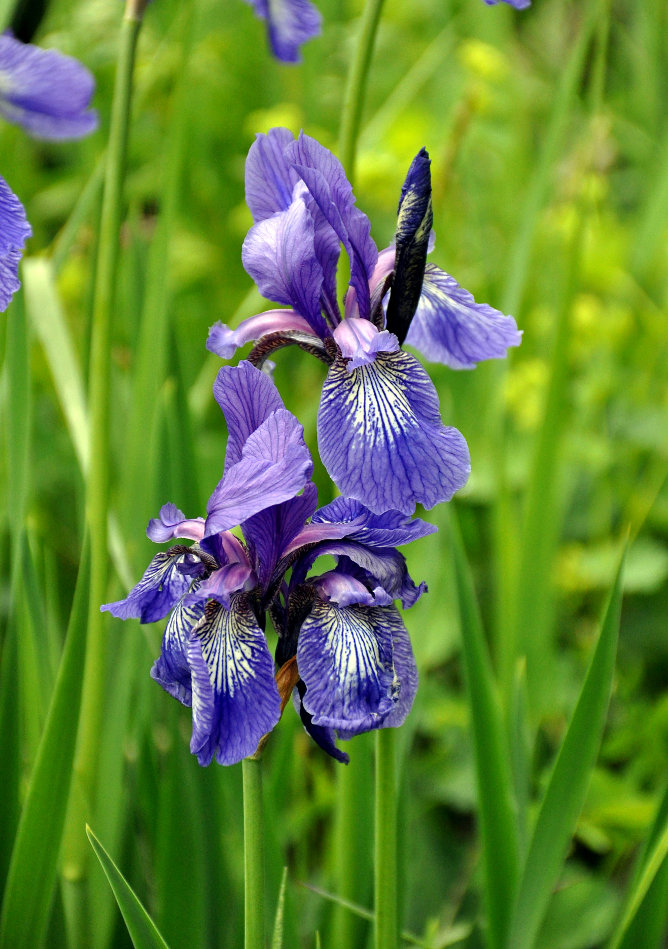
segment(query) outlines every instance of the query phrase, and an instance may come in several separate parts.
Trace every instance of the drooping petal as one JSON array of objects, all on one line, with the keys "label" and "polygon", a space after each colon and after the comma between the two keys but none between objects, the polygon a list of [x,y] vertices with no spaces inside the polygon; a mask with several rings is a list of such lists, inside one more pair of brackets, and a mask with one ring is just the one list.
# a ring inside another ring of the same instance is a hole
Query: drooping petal
[{"label": "drooping petal", "polygon": [[297,141],[287,146],[286,152],[327,221],[343,244],[350,259],[351,275],[350,282],[355,291],[360,314],[364,319],[369,317],[370,301],[368,284],[376,263],[378,254],[376,246],[370,235],[370,223],[366,215],[355,206],[355,198],[340,161],[330,152],[314,139],[301,133]]},{"label": "drooping petal", "polygon": [[355,318],[346,318],[337,327],[333,335],[343,358],[347,360],[348,371],[373,362],[378,352],[396,352],[399,348],[399,342],[396,336],[386,330],[381,331],[367,319]]},{"label": "drooping petal", "polygon": [[317,490],[314,484],[308,483],[305,487],[303,493],[280,504],[267,508],[245,521],[242,526],[245,537],[253,553],[253,559],[262,589],[266,587],[283,552],[302,529],[306,521],[314,512],[317,502]]},{"label": "drooping petal", "polygon": [[310,454],[304,442],[302,426],[289,411],[281,409],[271,414],[247,439],[243,447],[241,458],[236,464],[228,468],[208,501],[205,537],[229,529],[267,508],[296,496],[309,480],[313,466]]},{"label": "drooping petal", "polygon": [[480,361],[492,358],[505,358],[508,347],[520,345],[521,335],[514,319],[486,304],[477,304],[472,295],[458,284],[454,278],[434,265],[427,264],[420,301],[405,341],[421,351],[427,359],[458,369],[472,368]]},{"label": "drooping petal", "polygon": [[[197,557],[186,548],[179,545],[167,551],[160,552],[154,556],[141,579],[125,599],[105,604],[100,607],[101,611],[108,611],[120,619],[138,618],[142,623],[148,623],[163,619],[187,591],[192,581],[193,574],[204,570]],[[185,572],[179,568],[183,566],[187,568]]]},{"label": "drooping petal", "polygon": [[302,704],[312,716],[314,724],[358,733],[377,727],[394,706],[397,688],[392,661],[392,635],[387,623],[383,622],[388,607],[371,608],[359,606],[340,608],[317,600],[312,611],[302,625],[298,641],[297,662],[301,677],[307,687]]},{"label": "drooping petal", "polygon": [[246,361],[241,361],[237,367],[224,367],[219,370],[213,385],[213,393],[224,415],[227,424],[228,436],[225,459],[226,470],[241,460],[243,448],[248,438],[273,412],[284,408],[283,403],[276,387],[270,377]]},{"label": "drooping petal", "polygon": [[4,118],[21,126],[33,137],[50,140],[78,138],[88,134],[97,127],[98,119],[96,111],[88,108],[96,85],[89,70],[76,60],[53,49],[45,50],[31,44],[24,44],[6,32],[0,36],[0,113]]},{"label": "drooping petal", "polygon": [[149,522],[146,532],[148,537],[156,543],[162,543],[172,539],[191,539],[197,541],[202,539],[204,532],[204,519],[200,517],[189,519],[171,502],[162,506],[158,518],[152,518]]},{"label": "drooping petal", "polygon": [[286,146],[294,140],[294,135],[287,128],[277,127],[271,129],[265,134],[258,134],[248,153],[245,166],[245,192],[246,202],[256,223],[270,217],[277,212],[287,210],[292,202],[293,189],[299,178],[285,153]]},{"label": "drooping petal", "polygon": [[301,44],[320,34],[321,18],[316,8],[307,0],[248,0],[260,18],[267,21],[269,39],[273,53],[279,60],[289,63],[299,62],[301,58],[299,48]]},{"label": "drooping petal", "polygon": [[322,268],[316,256],[314,243],[315,233],[313,220],[299,193],[303,186],[299,184],[295,187],[296,196],[287,210],[278,212],[254,225],[249,231],[242,248],[242,262],[248,274],[252,277],[261,293],[268,299],[294,308],[308,323],[310,328],[321,337],[327,334],[327,327],[320,311],[320,300],[324,277]]},{"label": "drooping petal", "polygon": [[399,683],[399,690],[395,697],[395,706],[382,722],[382,727],[399,727],[405,720],[412,707],[418,685],[418,673],[409,635],[405,627],[401,616],[397,610],[393,609],[387,611],[384,622],[390,627],[392,634],[394,671]]},{"label": "drooping petal", "polygon": [[402,351],[393,353],[379,353],[373,363],[349,371],[343,359],[338,359],[330,368],[323,387],[318,416],[318,443],[323,464],[343,495],[359,500],[375,514],[394,510],[410,515],[418,502],[429,508],[450,498],[468,480],[470,461],[466,442],[458,429],[442,426],[437,393],[427,374],[414,357]]},{"label": "drooping petal", "polygon": [[273,729],[280,717],[280,699],[273,672],[273,662],[263,634],[244,594],[235,594],[228,610],[216,603],[208,603],[203,620],[191,633],[187,646],[187,657],[192,676],[193,731],[190,748],[204,767],[215,757],[219,764],[233,764],[254,753],[261,738]]},{"label": "drooping petal", "polygon": [[334,729],[314,724],[312,717],[304,707],[302,698],[306,690],[304,683],[300,679],[293,693],[294,704],[306,731],[310,736],[326,753],[339,762],[347,765],[349,761],[349,755],[338,748],[335,743],[335,734]]},{"label": "drooping petal", "polygon": [[421,519],[408,517],[399,511],[388,511],[382,514],[374,514],[358,501],[350,498],[338,497],[329,504],[317,510],[312,516],[311,523],[347,523],[352,526],[347,538],[372,547],[396,547],[424,537],[437,531],[437,527]]},{"label": "drooping petal", "polygon": [[205,602],[186,603],[183,598],[171,613],[162,638],[161,654],[154,663],[150,673],[152,678],[167,692],[184,705],[188,706],[192,705],[191,673],[187,658],[187,643],[191,632],[204,615]]},{"label": "drooping petal", "polygon": [[27,220],[24,207],[2,177],[0,177],[0,313],[8,307],[14,293],[19,289],[18,268],[25,241],[33,233]]},{"label": "drooping petal", "polygon": [[236,350],[251,341],[255,341],[268,334],[276,332],[295,331],[308,334],[312,333],[312,328],[310,324],[293,310],[275,309],[246,319],[234,330],[218,321],[210,329],[206,344],[207,349],[226,360],[233,358]]}]

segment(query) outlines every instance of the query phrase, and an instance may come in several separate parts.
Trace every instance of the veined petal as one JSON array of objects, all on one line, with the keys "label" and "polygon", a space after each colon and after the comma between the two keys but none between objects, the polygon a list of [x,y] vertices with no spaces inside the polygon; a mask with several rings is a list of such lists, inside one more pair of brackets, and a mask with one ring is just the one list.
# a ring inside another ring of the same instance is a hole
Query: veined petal
[{"label": "veined petal", "polygon": [[150,519],[146,532],[148,537],[156,543],[162,543],[172,539],[191,539],[197,541],[202,539],[204,532],[204,519],[200,517],[189,520],[174,504],[169,503],[161,507],[158,518]]},{"label": "veined petal", "polygon": [[392,633],[383,619],[388,607],[372,608],[357,606],[341,608],[317,600],[312,611],[302,625],[298,641],[297,662],[301,677],[307,688],[302,700],[305,708],[312,715],[314,724],[357,733],[377,727],[394,706],[398,684],[395,680],[392,658]]},{"label": "veined petal", "polygon": [[248,153],[245,166],[245,191],[246,201],[255,223],[270,217],[277,212],[287,210],[292,202],[293,189],[299,178],[285,154],[285,147],[294,140],[294,135],[287,128],[277,127],[271,129],[265,134],[258,134]]},{"label": "veined petal", "polygon": [[299,45],[320,34],[321,18],[315,7],[307,0],[248,0],[255,9],[258,16],[267,21],[270,44],[274,55],[283,62],[292,63],[301,61]]},{"label": "veined petal", "polygon": [[427,359],[445,364],[456,369],[471,369],[480,361],[492,358],[505,358],[509,346],[519,346],[521,339],[515,320],[486,304],[477,304],[472,295],[458,284],[454,278],[430,263],[426,268],[420,301],[405,341],[421,351]]},{"label": "veined petal", "polygon": [[56,140],[81,137],[94,130],[98,123],[97,112],[88,108],[95,86],[94,79],[90,71],[76,60],[53,49],[45,50],[31,44],[24,44],[7,32],[0,36],[0,114],[8,120],[20,125],[30,134],[37,138]]},{"label": "veined petal", "polygon": [[204,767],[215,757],[219,764],[233,764],[254,753],[261,738],[273,729],[280,717],[280,698],[274,676],[272,659],[262,632],[244,594],[235,594],[228,610],[216,603],[208,603],[203,620],[191,633],[187,646],[187,656],[192,676],[193,731],[190,748]]},{"label": "veined petal", "polygon": [[412,707],[418,685],[418,673],[409,635],[404,625],[400,613],[395,609],[390,609],[383,620],[391,630],[392,638],[394,671],[399,683],[399,689],[395,696],[395,703],[392,710],[383,721],[381,727],[399,727],[405,720]]},{"label": "veined petal", "polygon": [[353,318],[348,317],[341,322],[335,330],[333,335],[343,358],[348,360],[347,366],[349,371],[373,362],[378,352],[396,352],[399,348],[399,343],[395,335],[385,330],[379,331],[377,327],[367,319]]},{"label": "veined petal", "polygon": [[231,359],[238,348],[251,341],[255,341],[272,332],[297,331],[304,333],[312,334],[313,330],[310,324],[293,310],[289,309],[274,309],[246,319],[234,330],[218,321],[210,329],[206,344],[207,349],[224,359]]},{"label": "veined petal", "polygon": [[224,415],[227,424],[228,436],[225,459],[226,470],[241,460],[243,448],[248,438],[273,412],[284,408],[283,403],[276,387],[270,377],[246,361],[241,361],[237,367],[224,367],[219,370],[213,385],[213,393]]},{"label": "veined petal", "polygon": [[[119,619],[137,618],[143,623],[153,622],[163,618],[168,613],[187,591],[192,580],[192,567],[196,567],[198,558],[180,545],[166,551],[160,552],[154,556],[141,579],[125,599],[102,605],[100,611],[108,611]],[[185,566],[189,568],[187,573],[180,571],[179,566]]]},{"label": "veined petal", "polygon": [[262,588],[266,587],[284,550],[303,528],[306,520],[312,515],[317,503],[317,490],[314,484],[308,483],[305,487],[303,493],[280,504],[267,508],[245,521],[242,526],[243,532],[253,554],[253,560]]},{"label": "veined petal", "polygon": [[257,223],[248,232],[242,248],[242,263],[248,274],[252,277],[261,293],[268,299],[292,307],[306,319],[311,329],[321,336],[327,335],[327,328],[320,312],[320,300],[324,277],[322,269],[315,252],[315,230],[313,220],[300,193],[304,187],[299,183],[295,188],[295,198],[287,209]]},{"label": "veined petal", "polygon": [[350,371],[343,360],[337,360],[330,368],[323,388],[318,415],[318,441],[321,458],[330,475],[344,495],[358,500],[376,514],[394,510],[410,515],[418,502],[429,508],[450,498],[468,480],[470,461],[466,442],[458,429],[443,426],[440,419],[437,393],[427,374],[414,357],[400,351],[392,353],[379,353],[373,363]]},{"label": "veined petal", "polygon": [[398,511],[388,511],[381,514],[374,514],[358,501],[350,498],[338,497],[329,504],[317,510],[311,518],[311,524],[328,523],[350,523],[351,529],[347,536],[348,540],[355,541],[371,547],[396,547],[424,537],[437,531],[436,526],[418,518],[411,518]]},{"label": "veined petal", "polygon": [[192,703],[191,674],[187,659],[187,644],[191,631],[203,617],[205,605],[204,601],[188,603],[182,598],[170,615],[163,635],[161,653],[151,669],[151,677],[167,692],[187,707]]},{"label": "veined petal", "polygon": [[23,251],[25,240],[33,233],[27,220],[24,207],[2,177],[0,177],[0,313],[8,307],[14,293],[19,289],[18,267]]},{"label": "veined petal", "polygon": [[228,468],[208,501],[205,537],[229,529],[267,508],[296,496],[309,480],[313,466],[310,454],[304,442],[302,426],[289,411],[281,409],[271,414],[247,439],[243,447],[241,459],[234,465]]}]

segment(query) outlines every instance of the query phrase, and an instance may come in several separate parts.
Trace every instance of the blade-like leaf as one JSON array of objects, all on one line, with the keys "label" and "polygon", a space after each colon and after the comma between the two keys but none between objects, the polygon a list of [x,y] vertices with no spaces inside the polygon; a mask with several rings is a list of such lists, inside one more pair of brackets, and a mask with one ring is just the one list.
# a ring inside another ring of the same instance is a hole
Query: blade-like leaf
[{"label": "blade-like leaf", "polygon": [[127,927],[135,949],[168,949],[167,944],[146,911],[138,898],[96,836],[87,825],[86,833],[109,882]]},{"label": "blade-like leaf", "polygon": [[554,887],[558,881],[566,851],[584,801],[601,739],[611,689],[619,628],[623,563],[622,559],[602,621],[601,632],[578,701],[551,775],[532,837],[520,884],[509,937],[506,943],[509,949],[529,949],[533,947]]},{"label": "blade-like leaf", "polygon": [[288,868],[284,867],[279,891],[271,944],[272,949],[282,949],[283,945],[283,919],[284,907],[287,879],[287,872]]},{"label": "blade-like leaf", "polygon": [[40,944],[46,929],[56,877],[57,862],[72,777],[72,768],[79,716],[79,710],[86,644],[86,621],[88,602],[89,572],[88,543],[83,551],[63,656],[14,845],[0,921],[0,949],[32,949]]}]

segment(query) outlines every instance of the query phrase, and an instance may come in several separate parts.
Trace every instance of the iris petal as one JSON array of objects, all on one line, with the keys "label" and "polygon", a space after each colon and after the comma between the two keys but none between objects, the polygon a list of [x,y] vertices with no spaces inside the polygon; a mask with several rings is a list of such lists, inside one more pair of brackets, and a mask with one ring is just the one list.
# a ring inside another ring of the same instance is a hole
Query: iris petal
[{"label": "iris petal", "polygon": [[270,44],[274,54],[280,61],[292,63],[301,61],[299,45],[320,34],[321,15],[308,0],[248,0],[254,8],[259,17],[267,21]]},{"label": "iris petal", "polygon": [[192,580],[192,570],[187,574],[180,571],[179,566],[196,566],[198,559],[185,548],[178,546],[154,555],[141,579],[125,599],[100,606],[101,611],[109,611],[114,616],[121,619],[137,618],[143,623],[149,623],[164,618],[167,614],[187,591]]},{"label": "iris petal", "polygon": [[343,494],[358,500],[376,514],[394,510],[410,515],[418,502],[429,508],[450,498],[468,480],[470,461],[466,442],[458,429],[443,426],[440,419],[437,393],[427,374],[414,357],[404,352],[378,353],[374,362],[350,371],[341,358],[331,366],[323,388],[318,415],[318,441],[321,457],[328,472]]},{"label": "iris petal", "polygon": [[353,540],[372,547],[396,547],[429,535],[437,530],[436,526],[417,518],[410,518],[398,511],[388,511],[381,514],[374,514],[358,501],[349,498],[339,497],[329,504],[317,510],[312,517],[311,523],[351,523],[351,530],[347,536],[349,540]]},{"label": "iris petal", "polygon": [[176,606],[170,616],[163,635],[161,653],[151,669],[151,677],[167,692],[187,707],[192,704],[191,674],[187,659],[187,645],[189,636],[192,630],[202,618],[205,606],[204,602],[187,603],[182,599]]},{"label": "iris petal", "polygon": [[225,459],[226,469],[234,465],[241,459],[244,446],[249,437],[273,412],[285,408],[275,385],[268,375],[259,370],[246,361],[242,361],[237,367],[224,367],[219,370],[213,385],[213,393],[224,415],[227,424],[228,436]]},{"label": "iris petal", "polygon": [[286,210],[291,205],[294,186],[299,178],[285,154],[285,147],[294,140],[294,135],[287,128],[275,127],[265,134],[258,134],[248,153],[245,166],[245,191],[246,201],[256,224],[278,212]]},{"label": "iris petal", "polygon": [[31,228],[27,221],[24,207],[2,177],[0,177],[0,313],[8,307],[14,293],[19,289],[18,268],[25,241],[32,233]]}]

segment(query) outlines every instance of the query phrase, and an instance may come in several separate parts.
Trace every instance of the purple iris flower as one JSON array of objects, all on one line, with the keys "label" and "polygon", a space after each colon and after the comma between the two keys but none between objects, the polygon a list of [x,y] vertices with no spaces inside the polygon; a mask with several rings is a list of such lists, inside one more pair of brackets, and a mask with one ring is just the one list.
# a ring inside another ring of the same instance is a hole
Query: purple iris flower
[{"label": "purple iris flower", "polygon": [[[290,309],[275,309],[247,319],[234,330],[218,322],[211,330],[206,346],[226,360],[248,341],[258,341],[249,358],[258,365],[278,347],[296,343],[329,365],[318,412],[319,451],[328,472],[344,495],[357,499],[376,514],[395,509],[410,515],[418,502],[429,508],[450,498],[466,482],[470,469],[468,448],[460,431],[442,424],[436,390],[419,361],[399,347],[405,341],[421,349],[427,358],[458,368],[470,368],[480,360],[505,356],[507,348],[521,342],[514,319],[479,303],[448,274],[427,262],[432,225],[430,163],[424,148],[412,164],[402,190],[395,243],[379,254],[370,234],[370,221],[358,207],[340,162],[325,147],[302,133],[296,141],[288,129],[278,128],[258,137],[250,150],[246,165],[246,198],[255,222],[243,244],[242,261],[264,296]],[[336,297],[336,276],[341,244],[350,259],[350,282],[342,315]]]},{"label": "purple iris flower", "polygon": [[78,138],[91,133],[98,125],[97,111],[88,108],[96,84],[90,71],[76,60],[55,50],[45,50],[31,44],[24,44],[7,32],[0,36],[0,114],[9,121],[21,126],[36,139],[59,140]]},{"label": "purple iris flower", "polygon": [[319,13],[308,0],[246,0],[253,6],[258,17],[267,22],[268,36],[273,53],[281,61],[291,63],[298,62],[300,58],[299,45],[320,34],[321,18]]},{"label": "purple iris flower", "polygon": [[523,9],[528,8],[531,4],[531,0],[483,0],[488,5],[495,5],[501,2],[507,3],[516,9]]},{"label": "purple iris flower", "polygon": [[[254,753],[264,736],[274,728],[291,693],[307,732],[335,759],[349,760],[334,742],[377,727],[399,726],[409,712],[417,686],[417,674],[409,638],[394,601],[410,607],[426,589],[413,583],[397,546],[435,531],[433,526],[395,511],[375,515],[355,500],[340,498],[318,511],[310,457],[299,422],[285,408],[271,379],[248,362],[220,369],[213,390],[227,422],[228,437],[224,475],[208,501],[206,518],[189,519],[170,503],[148,525],[147,534],[153,541],[187,540],[157,554],[127,598],[101,607],[117,617],[152,622],[168,616],[161,652],[150,674],[166,691],[193,710],[191,750],[202,764],[232,764]],[[264,633],[266,613],[270,614],[278,635],[276,674]],[[317,574],[317,560],[326,554],[336,565]],[[240,524],[244,540],[231,530]]]},{"label": "purple iris flower", "polygon": [[19,289],[18,266],[22,254],[25,241],[32,233],[23,205],[9,187],[4,179],[0,176],[0,312],[4,311],[9,305],[12,296]]}]

